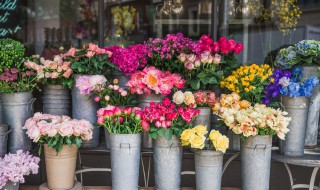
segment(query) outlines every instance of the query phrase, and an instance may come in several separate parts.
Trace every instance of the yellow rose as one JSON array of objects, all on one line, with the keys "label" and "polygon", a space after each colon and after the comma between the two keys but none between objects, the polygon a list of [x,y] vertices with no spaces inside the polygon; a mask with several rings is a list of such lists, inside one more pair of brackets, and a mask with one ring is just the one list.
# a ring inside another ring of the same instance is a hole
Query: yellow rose
[{"label": "yellow rose", "polygon": [[190,145],[190,141],[188,141],[182,140],[181,143],[182,146],[189,146]]},{"label": "yellow rose", "polygon": [[215,130],[212,130],[209,135],[209,139],[212,141],[216,139],[220,136],[222,135],[219,131]]},{"label": "yellow rose", "polygon": [[173,102],[177,104],[178,105],[182,104],[183,103],[185,98],[184,97],[184,93],[181,91],[177,91],[173,96]]},{"label": "yellow rose", "polygon": [[212,142],[216,150],[216,151],[220,151],[224,153],[225,153],[225,152],[229,147],[229,140],[226,136],[222,135],[223,136],[220,136],[215,140]]},{"label": "yellow rose", "polygon": [[180,137],[181,140],[184,141],[188,141],[192,138],[191,137],[195,135],[192,129],[187,129],[183,131]]},{"label": "yellow rose", "polygon": [[194,104],[195,106],[195,98],[193,94],[191,93],[193,92],[187,91],[184,93],[185,100],[184,98],[184,103],[187,105]]},{"label": "yellow rose", "polygon": [[207,139],[203,136],[194,135],[190,140],[191,146],[193,148],[199,149],[203,149],[205,144],[205,139]]},{"label": "yellow rose", "polygon": [[240,107],[243,109],[245,109],[251,106],[251,103],[249,101],[245,100],[241,100],[240,103]]},{"label": "yellow rose", "polygon": [[206,130],[206,126],[202,125],[198,125],[196,126],[192,129],[194,133],[196,133],[198,135],[203,136],[208,133],[207,128]]}]

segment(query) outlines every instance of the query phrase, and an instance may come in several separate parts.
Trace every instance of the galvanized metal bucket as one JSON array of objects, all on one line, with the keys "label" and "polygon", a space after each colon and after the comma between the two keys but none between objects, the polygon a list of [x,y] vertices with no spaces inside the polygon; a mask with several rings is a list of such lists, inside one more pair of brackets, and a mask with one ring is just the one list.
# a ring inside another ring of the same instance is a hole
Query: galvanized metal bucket
[{"label": "galvanized metal bucket", "polygon": [[33,113],[33,104],[35,100],[33,97],[31,92],[20,92],[16,93],[6,93],[2,94],[2,99],[4,122],[8,124],[10,129],[8,144],[8,152],[15,153],[19,150],[27,151],[31,150],[31,142],[30,138],[26,135],[26,129],[22,129],[25,123],[28,118],[32,117]]},{"label": "galvanized metal bucket", "polygon": [[117,79],[119,80],[119,84],[118,85],[123,88],[124,86],[125,88],[125,86],[130,79],[130,77],[123,74],[122,72],[118,71],[113,71],[112,74],[112,78]]},{"label": "galvanized metal bucket", "polygon": [[111,150],[111,163],[112,185],[112,190],[138,190],[139,174],[140,163],[141,141],[141,134],[109,134],[110,138]]},{"label": "galvanized metal bucket", "polygon": [[[310,98],[310,102],[309,107],[307,125],[306,131],[305,144],[306,148],[315,148],[317,147],[317,143],[319,124],[320,103],[320,90],[319,92],[320,85],[318,84],[314,89]],[[306,80],[312,76],[318,76],[318,66],[302,66],[301,68],[303,69],[302,80]]]},{"label": "galvanized metal bucket", "polygon": [[236,134],[233,132],[229,130],[227,132],[227,136],[229,139],[229,150],[236,151],[240,151],[240,147],[241,135],[237,134]]},{"label": "galvanized metal bucket", "polygon": [[14,183],[10,181],[6,183],[6,185],[1,189],[4,190],[19,190],[19,183],[14,184]]},{"label": "galvanized metal bucket", "polygon": [[196,185],[196,189],[199,190],[220,190],[221,188],[222,173],[223,161],[223,153],[219,151],[205,150],[201,150],[195,153],[195,165]]},{"label": "galvanized metal bucket", "polygon": [[199,107],[201,108],[196,108],[200,110],[200,115],[199,115],[195,118],[193,122],[193,126],[201,125],[205,125],[206,126],[208,131],[210,131],[211,127],[211,120],[212,112],[210,107]]},{"label": "galvanized metal bucket", "polygon": [[[80,75],[75,75],[74,78],[74,85],[72,91],[72,117],[76,119],[84,119],[90,122],[91,124],[95,124],[97,121],[97,111],[99,108],[99,103],[95,102],[93,97],[89,98],[86,96],[80,93],[79,89],[75,86],[76,84],[76,80],[82,76]],[[96,127],[95,127],[93,131],[93,137],[91,140],[87,141],[83,141],[81,148],[91,148],[98,147],[99,145],[99,134],[100,128]]]},{"label": "galvanized metal bucket", "polygon": [[248,137],[245,141],[241,141],[241,166],[242,186],[242,190],[269,190],[270,168],[271,163],[271,159],[272,135],[258,135],[253,137]]},{"label": "galvanized metal bucket", "polygon": [[287,156],[304,156],[304,151],[305,139],[308,117],[309,99],[306,97],[297,97],[293,98],[286,96],[281,96],[281,101],[284,108],[284,110],[288,112],[288,117],[292,117],[288,127],[290,131],[286,135],[285,140],[281,140],[279,150],[280,148],[280,153]]},{"label": "galvanized metal bucket", "polygon": [[1,94],[0,95],[0,123],[1,123],[5,122],[3,120],[3,112],[2,107]]},{"label": "galvanized metal bucket", "polygon": [[45,89],[44,88],[43,101],[43,112],[46,113],[54,115],[65,115],[70,116],[71,102],[71,97],[70,91],[68,88],[64,87],[61,85],[47,85]]},{"label": "galvanized metal bucket", "polygon": [[181,175],[182,159],[182,153],[183,153],[179,138],[174,135],[171,140],[167,140],[163,137],[159,137],[155,140],[154,149],[154,166],[155,180],[156,190],[179,190],[180,188]]},{"label": "galvanized metal bucket", "polygon": [[0,123],[0,157],[4,157],[4,156],[7,152],[7,147],[8,135],[10,131],[9,132],[8,125],[4,123]]},{"label": "galvanized metal bucket", "polygon": [[110,134],[108,130],[106,129],[108,128],[104,128],[105,136],[105,148],[108,150],[110,150],[111,146],[110,139]]},{"label": "galvanized metal bucket", "polygon": [[[164,96],[160,94],[149,94],[151,95],[146,94],[142,94],[137,97],[139,103],[138,107],[139,107],[143,109],[147,106],[149,106],[152,101],[157,103],[162,101],[164,98]],[[150,151],[153,147],[153,141],[149,134],[145,131],[142,134],[142,150]]]}]

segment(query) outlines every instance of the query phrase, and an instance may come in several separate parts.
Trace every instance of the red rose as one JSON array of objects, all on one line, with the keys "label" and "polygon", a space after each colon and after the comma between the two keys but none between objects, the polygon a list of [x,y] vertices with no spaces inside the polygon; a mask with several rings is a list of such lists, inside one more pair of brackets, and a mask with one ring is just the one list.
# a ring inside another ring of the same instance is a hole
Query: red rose
[{"label": "red rose", "polygon": [[243,49],[243,45],[241,43],[237,43],[239,44],[236,44],[236,46],[234,50],[236,54],[242,53],[241,52]]}]

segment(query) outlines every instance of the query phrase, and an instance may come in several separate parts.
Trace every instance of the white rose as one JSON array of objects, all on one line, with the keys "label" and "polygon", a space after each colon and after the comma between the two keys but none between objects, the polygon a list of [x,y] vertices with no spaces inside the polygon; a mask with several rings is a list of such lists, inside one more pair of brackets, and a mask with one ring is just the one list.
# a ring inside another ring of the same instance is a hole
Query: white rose
[{"label": "white rose", "polygon": [[173,96],[173,102],[177,104],[178,105],[182,104],[184,101],[184,93],[181,91],[177,91]]}]

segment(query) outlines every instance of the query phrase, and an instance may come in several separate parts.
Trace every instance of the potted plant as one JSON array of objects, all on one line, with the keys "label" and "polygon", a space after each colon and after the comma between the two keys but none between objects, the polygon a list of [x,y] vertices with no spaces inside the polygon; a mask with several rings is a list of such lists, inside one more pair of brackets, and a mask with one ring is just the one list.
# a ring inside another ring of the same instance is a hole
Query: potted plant
[{"label": "potted plant", "polygon": [[[92,96],[88,98],[83,94],[81,94],[79,90],[76,86],[76,82],[81,76],[96,75],[102,75],[109,76],[114,68],[115,70],[115,66],[107,60],[112,56],[112,52],[99,48],[96,44],[91,43],[86,47],[79,49],[71,48],[68,52],[64,54],[64,58],[66,61],[70,61],[70,65],[74,75],[74,84],[72,90],[72,117],[76,119],[86,119],[91,123],[95,123],[97,119],[95,114],[99,107],[99,103],[95,102]],[[93,138],[89,141],[87,141],[82,144],[82,148],[91,148],[99,146],[99,128],[95,128]]]},{"label": "potted plant", "polygon": [[233,70],[238,68],[239,64],[235,57],[235,54],[239,54],[242,50],[242,44],[235,41],[235,40],[222,37],[216,42],[208,35],[203,35],[195,45],[193,46],[192,53],[187,54],[182,52],[178,57],[178,58],[184,67],[183,74],[186,80],[186,88],[194,90],[207,90],[219,87],[219,84],[223,77],[230,75]]},{"label": "potted plant", "polygon": [[44,147],[45,160],[48,184],[48,189],[71,189],[74,185],[74,178],[76,166],[77,151],[83,141],[91,140],[93,133],[93,126],[88,121],[72,119],[67,116],[57,116],[48,114],[36,113],[26,121],[24,128],[27,132],[28,137],[40,145],[39,155]]},{"label": "potted plant", "polygon": [[[26,58],[22,57],[25,52],[23,45],[19,42],[9,39],[3,40],[3,38],[0,42],[4,46],[1,46],[0,65],[1,65],[0,74],[0,89],[2,104],[2,111],[4,123],[10,124],[9,125],[11,132],[9,135],[8,147],[9,153],[14,153],[20,149],[26,151],[31,150],[31,142],[26,135],[24,130],[22,130],[22,125],[33,113],[33,103],[35,100],[33,97],[32,92],[37,86],[35,73],[23,65],[26,60],[32,60],[37,58],[35,57]],[[13,118],[13,113],[15,113]]]},{"label": "potted plant", "polygon": [[[149,105],[151,101],[156,102],[162,102],[163,98],[171,93],[174,88],[180,89],[184,87],[185,80],[183,80],[181,76],[177,74],[172,74],[169,72],[165,72],[155,68],[156,67],[147,67],[140,71],[139,71],[131,75],[127,85],[128,88],[132,94],[138,94],[138,100],[140,108],[144,108]],[[152,140],[144,131],[143,135],[142,148],[145,149],[150,149],[153,147]]]},{"label": "potted plant", "polygon": [[181,172],[182,150],[179,139],[180,136],[184,129],[190,128],[195,117],[199,114],[199,110],[197,110],[192,107],[178,107],[167,98],[166,98],[160,103],[151,102],[149,106],[145,107],[142,111],[142,122],[141,124],[144,130],[155,140],[154,149],[154,161],[155,179],[156,189],[180,189]]},{"label": "potted plant", "polygon": [[241,109],[241,103],[231,103],[232,107],[225,107],[218,109],[219,116],[228,128],[229,127],[235,134],[240,134],[242,139],[241,144],[241,162],[242,184],[242,189],[258,189],[261,187],[268,189],[269,185],[271,156],[272,135],[277,135],[280,139],[284,139],[286,134],[289,132],[288,125],[291,118],[286,116],[288,112],[284,112],[279,109],[275,109],[262,104],[256,104],[253,106]]},{"label": "potted plant", "polygon": [[[320,45],[320,41],[310,40],[302,40],[296,44],[287,48],[284,48],[279,51],[276,58],[275,65],[276,66],[282,69],[290,69],[297,66],[301,67],[304,72],[302,74],[302,79],[305,80],[313,76],[319,76],[320,51],[319,47]],[[311,104],[309,108],[308,116],[305,142],[305,146],[309,148],[314,148],[317,146],[318,128],[319,121],[320,103],[320,99],[319,86],[317,86],[312,92],[310,99]]]},{"label": "potted plant", "polygon": [[208,132],[206,125],[198,125],[191,129],[185,129],[182,133],[180,138],[181,140],[182,146],[186,146],[195,149],[195,164],[196,186],[196,190],[205,190],[212,189],[216,190],[221,189],[222,170],[223,162],[223,154],[229,146],[229,139],[218,131],[214,130],[210,130],[209,138],[205,137]]},{"label": "potted plant", "polygon": [[26,67],[32,70],[36,73],[37,81],[42,84],[46,85],[44,89],[43,104],[43,112],[46,113],[56,115],[69,115],[70,106],[70,94],[69,90],[72,86],[73,81],[72,78],[72,70],[70,67],[70,62],[64,62],[60,55],[56,55],[53,60],[45,60],[44,58],[40,58],[40,60],[35,62],[29,61],[25,62]]},{"label": "potted plant", "polygon": [[295,67],[292,72],[287,71],[283,71],[280,69],[276,69],[273,74],[270,78],[271,81],[269,85],[264,88],[266,93],[264,98],[267,103],[270,99],[275,98],[272,96],[280,95],[281,104],[284,110],[288,112],[289,116],[291,116],[292,120],[289,125],[290,132],[287,136],[286,140],[280,142],[280,152],[287,156],[304,156],[304,150],[307,127],[308,121],[309,103],[309,99],[311,96],[314,88],[318,85],[319,81],[316,76],[311,77],[305,80],[302,79],[303,71],[301,67]]},{"label": "potted plant", "polygon": [[108,130],[111,147],[111,157],[112,189],[118,190],[129,189],[138,189],[140,161],[141,139],[142,126],[141,125],[141,109],[137,107],[128,107],[122,108],[115,106],[110,106],[110,105],[105,108],[101,108],[97,113],[98,118],[97,122],[99,126],[102,126]]},{"label": "potted plant", "polygon": [[31,174],[36,174],[38,173],[39,165],[38,166],[40,159],[37,157],[33,156],[28,152],[24,152],[20,150],[16,152],[18,153],[12,154],[10,153],[5,155],[2,159],[0,156],[0,189],[9,190],[18,190],[19,188],[19,184],[25,182],[24,176],[27,176]]},{"label": "potted plant", "polygon": [[173,102],[178,105],[181,106],[181,105],[190,106],[191,104],[199,110],[200,110],[200,114],[194,119],[193,125],[196,126],[201,124],[206,126],[208,131],[210,130],[211,122],[211,114],[212,116],[211,106],[212,108],[217,100],[218,102],[218,98],[216,98],[216,96],[215,92],[207,92],[200,90],[193,93],[191,91],[187,91],[183,92],[179,90],[173,96]]}]

